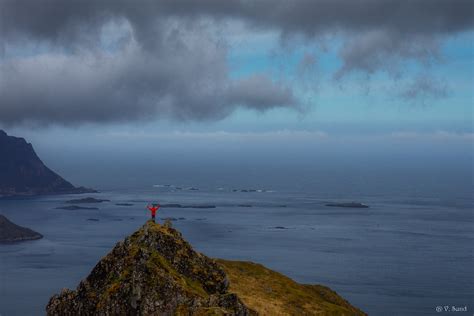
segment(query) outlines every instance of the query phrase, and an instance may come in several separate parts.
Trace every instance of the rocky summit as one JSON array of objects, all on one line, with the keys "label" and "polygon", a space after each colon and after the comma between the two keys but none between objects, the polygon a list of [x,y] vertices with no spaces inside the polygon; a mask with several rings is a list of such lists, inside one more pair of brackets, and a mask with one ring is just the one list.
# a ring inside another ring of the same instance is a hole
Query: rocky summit
[{"label": "rocky summit", "polygon": [[77,193],[96,192],[93,190],[81,187],[76,187],[67,181],[44,165],[34,150],[32,145],[21,138],[7,135],[4,131],[0,130],[0,197],[11,196],[26,196],[46,194],[62,194]]},{"label": "rocky summit", "polygon": [[164,226],[149,221],[139,230],[116,245],[93,269],[89,276],[79,284],[76,290],[65,289],[59,294],[52,297],[47,306],[47,315],[246,315],[365,315],[332,291],[324,287],[299,284],[284,276],[259,265],[247,262],[215,260],[195,251],[176,229],[172,228],[169,221]]}]

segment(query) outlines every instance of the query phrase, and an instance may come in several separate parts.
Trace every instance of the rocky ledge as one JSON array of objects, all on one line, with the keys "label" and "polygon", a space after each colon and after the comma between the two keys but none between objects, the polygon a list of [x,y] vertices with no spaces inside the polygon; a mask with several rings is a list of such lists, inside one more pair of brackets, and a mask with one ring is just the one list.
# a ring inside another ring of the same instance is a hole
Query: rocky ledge
[{"label": "rocky ledge", "polygon": [[75,291],[66,289],[51,298],[46,308],[48,315],[282,315],[365,315],[327,287],[313,285],[301,285],[278,273],[254,263],[219,260],[215,260],[193,250],[189,243],[183,239],[181,233],[171,227],[168,221],[164,226],[149,221],[139,230],[116,245],[110,253],[100,260],[86,279],[81,282]]}]

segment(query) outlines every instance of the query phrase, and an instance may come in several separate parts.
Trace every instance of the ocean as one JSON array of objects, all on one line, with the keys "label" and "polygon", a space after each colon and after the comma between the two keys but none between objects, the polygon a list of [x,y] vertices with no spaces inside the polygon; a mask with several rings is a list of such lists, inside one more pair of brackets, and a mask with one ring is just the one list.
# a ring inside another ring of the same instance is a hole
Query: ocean
[{"label": "ocean", "polygon": [[[218,171],[203,173],[203,177],[150,177],[145,184],[138,182],[103,185],[101,193],[78,196],[48,196],[19,200],[0,200],[0,212],[16,224],[34,229],[45,236],[40,240],[0,245],[0,316],[44,315],[49,298],[63,288],[75,288],[81,279],[85,278],[100,258],[110,251],[117,242],[140,227],[150,217],[145,207],[148,202],[175,203],[186,205],[214,205],[216,208],[163,208],[158,211],[158,222],[168,217],[174,218],[173,224],[196,249],[209,256],[229,259],[254,261],[287,275],[299,282],[325,284],[370,315],[434,315],[438,306],[467,307],[469,316],[474,310],[474,235],[472,174],[447,173],[437,175],[433,170],[421,175],[406,171],[403,176],[392,169],[390,174],[372,173],[371,178],[345,170],[318,173],[304,170],[294,176],[284,170],[273,170],[264,175],[257,171],[244,177],[235,172],[233,176],[218,176]],[[59,210],[66,200],[89,196],[112,200],[96,205],[100,210]],[[325,207],[327,202],[352,202],[368,204],[370,209]],[[117,202],[133,204],[129,206],[117,206]]]}]

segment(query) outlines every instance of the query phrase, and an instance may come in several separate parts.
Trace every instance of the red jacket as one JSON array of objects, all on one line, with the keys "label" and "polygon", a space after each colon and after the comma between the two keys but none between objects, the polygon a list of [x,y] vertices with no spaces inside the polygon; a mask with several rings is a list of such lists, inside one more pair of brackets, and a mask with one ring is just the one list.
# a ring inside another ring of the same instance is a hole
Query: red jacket
[{"label": "red jacket", "polygon": [[153,217],[154,215],[155,217],[156,212],[160,207],[160,206],[158,203],[157,205],[149,206],[147,206],[148,210],[150,210]]}]

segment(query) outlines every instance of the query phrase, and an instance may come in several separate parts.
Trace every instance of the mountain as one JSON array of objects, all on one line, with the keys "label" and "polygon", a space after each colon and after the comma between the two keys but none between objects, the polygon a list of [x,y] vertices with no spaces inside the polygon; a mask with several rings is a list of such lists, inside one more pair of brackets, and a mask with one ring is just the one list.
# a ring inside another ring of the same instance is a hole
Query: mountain
[{"label": "mountain", "polygon": [[70,183],[44,165],[40,159],[36,154],[31,144],[26,142],[24,139],[7,135],[4,131],[0,130],[0,196],[26,196],[48,194],[92,193],[96,191],[81,187],[75,187]]},{"label": "mountain", "polygon": [[28,228],[22,227],[15,224],[10,221],[4,216],[0,214],[0,242],[10,242],[39,239],[43,237],[42,235]]},{"label": "mountain", "polygon": [[47,315],[224,315],[365,315],[328,288],[315,285],[301,285],[282,275],[255,263],[211,259],[193,250],[189,243],[184,240],[180,232],[172,228],[169,221],[164,226],[149,221],[140,229],[116,245],[110,253],[100,260],[86,279],[80,282],[76,290],[65,289],[59,294],[53,296],[46,307]]}]

